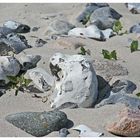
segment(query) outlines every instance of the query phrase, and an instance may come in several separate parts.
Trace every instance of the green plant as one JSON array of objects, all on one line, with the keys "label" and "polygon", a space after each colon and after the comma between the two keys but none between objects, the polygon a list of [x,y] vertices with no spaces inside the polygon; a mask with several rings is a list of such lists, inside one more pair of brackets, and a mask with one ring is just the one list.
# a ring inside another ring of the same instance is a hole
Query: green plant
[{"label": "green plant", "polygon": [[22,74],[18,76],[7,76],[7,78],[8,78],[10,82],[9,83],[9,88],[12,89],[10,88],[15,89],[15,93],[16,97],[19,91],[24,91],[28,86],[32,80],[31,79],[27,79],[23,77],[25,76]]},{"label": "green plant", "polygon": [[114,50],[111,52],[107,51],[109,50],[104,50],[103,48],[102,53],[104,58],[107,59],[111,60],[112,59],[117,60],[117,54],[115,50]]},{"label": "green plant", "polygon": [[139,98],[140,96],[140,92],[136,94]]},{"label": "green plant", "polygon": [[82,24],[85,25],[86,25],[90,18],[91,14],[88,12],[86,12],[85,15],[84,19],[82,20]]},{"label": "green plant", "polygon": [[120,31],[121,31],[123,27],[120,21],[118,20],[116,20],[113,26],[113,31],[117,33],[117,35],[118,35]]},{"label": "green plant", "polygon": [[130,47],[131,53],[138,50],[138,41],[137,40],[133,40],[131,43]]},{"label": "green plant", "polygon": [[86,55],[86,54],[90,55],[90,50],[86,50],[82,45],[80,48],[80,52],[78,54],[82,55]]}]

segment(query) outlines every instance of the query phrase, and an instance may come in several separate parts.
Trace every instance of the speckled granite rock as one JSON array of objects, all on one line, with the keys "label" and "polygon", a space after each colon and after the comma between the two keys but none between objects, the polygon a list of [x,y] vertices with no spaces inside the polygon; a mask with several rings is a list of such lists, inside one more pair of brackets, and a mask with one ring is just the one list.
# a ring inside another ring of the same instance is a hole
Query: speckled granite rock
[{"label": "speckled granite rock", "polygon": [[107,131],[108,131],[116,135],[118,135],[130,137],[135,137],[140,136],[140,110],[138,109],[132,109],[126,108],[122,110],[119,115],[119,120],[118,120],[115,122],[110,124],[106,127]]},{"label": "speckled granite rock", "polygon": [[5,119],[10,123],[26,132],[34,136],[41,137],[39,136],[44,136],[54,131],[58,131],[62,128],[66,127],[67,125],[68,120],[66,114],[63,112],[56,110],[55,111],[43,112],[25,112],[13,114],[6,116]]}]

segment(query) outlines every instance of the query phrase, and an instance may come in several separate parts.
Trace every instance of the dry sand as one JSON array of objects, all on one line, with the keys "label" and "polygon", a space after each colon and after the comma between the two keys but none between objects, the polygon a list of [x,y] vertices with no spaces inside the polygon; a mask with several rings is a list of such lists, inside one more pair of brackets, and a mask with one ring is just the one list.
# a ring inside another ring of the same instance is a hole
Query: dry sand
[{"label": "dry sand", "polygon": [[[132,38],[136,39],[136,36],[132,34],[127,35],[113,37],[105,42],[100,42],[95,40],[89,39],[85,39],[72,37],[66,38],[62,37],[56,41],[51,41],[47,44],[40,48],[32,48],[24,51],[28,54],[38,54],[42,56],[42,60],[38,64],[38,66],[43,68],[49,72],[48,61],[51,56],[56,52],[63,52],[69,54],[75,54],[79,51],[74,49],[73,45],[77,42],[81,42],[87,46],[86,48],[90,49],[92,58],[97,59],[103,58],[101,53],[102,49],[113,50],[117,51],[118,58],[118,62],[128,69],[129,73],[126,78],[133,81],[137,85],[136,94],[140,89],[140,63],[139,65],[140,52],[139,51],[131,53],[129,48],[126,47],[128,38]],[[74,24],[74,20],[77,15],[84,9],[85,4],[0,4],[0,26],[7,20],[13,20],[21,22],[26,24],[31,27],[38,26],[41,28],[36,32],[31,32],[25,35],[30,45],[34,46],[36,38],[31,36],[35,36],[44,39],[46,38],[45,33],[49,20],[45,20],[46,17],[51,14],[56,14],[56,13],[69,21]],[[26,111],[46,111],[50,110],[49,104],[41,102],[41,99],[32,98],[33,93],[19,93],[18,96],[14,96],[14,91],[11,91],[1,97],[0,98],[0,136],[15,137],[30,137],[31,135],[15,127],[4,120],[4,117],[9,114],[14,113]],[[117,112],[122,109],[123,105],[118,104],[116,105],[109,105],[102,107],[98,109],[81,109],[83,108],[75,109],[64,109],[69,119],[73,121],[74,125],[83,124],[87,125],[96,131],[104,132],[105,136],[114,136],[106,131],[105,127],[108,122],[115,120]],[[133,25],[139,22],[140,15],[134,15],[130,13],[124,4],[110,4],[110,6],[124,16],[121,19],[125,29],[129,29]],[[78,136],[77,132],[70,130],[71,134],[68,136]],[[58,136],[58,132],[53,132],[47,136]],[[45,62],[45,64],[42,63]]]}]

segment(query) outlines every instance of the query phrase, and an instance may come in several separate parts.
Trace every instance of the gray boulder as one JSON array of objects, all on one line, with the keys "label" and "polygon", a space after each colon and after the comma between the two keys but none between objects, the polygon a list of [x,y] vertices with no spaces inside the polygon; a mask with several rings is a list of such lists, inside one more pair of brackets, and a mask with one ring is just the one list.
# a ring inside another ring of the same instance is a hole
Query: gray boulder
[{"label": "gray boulder", "polygon": [[63,112],[56,110],[55,111],[43,112],[23,112],[9,115],[4,118],[10,123],[26,132],[34,136],[39,137],[47,135],[52,132],[54,131],[58,131],[62,128],[67,127],[68,119],[67,120],[67,115]]}]

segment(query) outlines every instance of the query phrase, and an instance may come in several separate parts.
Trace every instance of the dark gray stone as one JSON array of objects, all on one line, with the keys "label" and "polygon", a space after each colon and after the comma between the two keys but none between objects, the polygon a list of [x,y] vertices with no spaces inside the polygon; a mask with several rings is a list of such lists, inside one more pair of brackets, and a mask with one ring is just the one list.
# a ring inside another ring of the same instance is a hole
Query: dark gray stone
[{"label": "dark gray stone", "polygon": [[34,136],[35,136],[39,137],[44,136],[54,131],[58,131],[62,128],[67,127],[68,120],[66,114],[63,112],[56,110],[52,111],[46,112],[25,112],[13,114],[6,116],[6,118],[5,119],[10,123],[17,127]]},{"label": "dark gray stone", "polygon": [[89,3],[87,4],[86,5],[86,6],[83,12],[77,17],[77,21],[80,22],[82,22],[83,23],[87,17],[88,14],[89,16],[97,9],[101,7],[103,7],[110,6],[106,3]]},{"label": "dark gray stone", "polygon": [[113,9],[109,7],[101,7],[103,8],[96,9],[92,14],[90,18],[91,22],[92,20],[96,20],[104,17],[105,18],[110,18],[118,20],[122,17],[122,15],[118,13],[118,12]]},{"label": "dark gray stone", "polygon": [[127,3],[125,4],[127,8],[128,8],[131,13],[136,14],[140,14],[140,3]]}]

